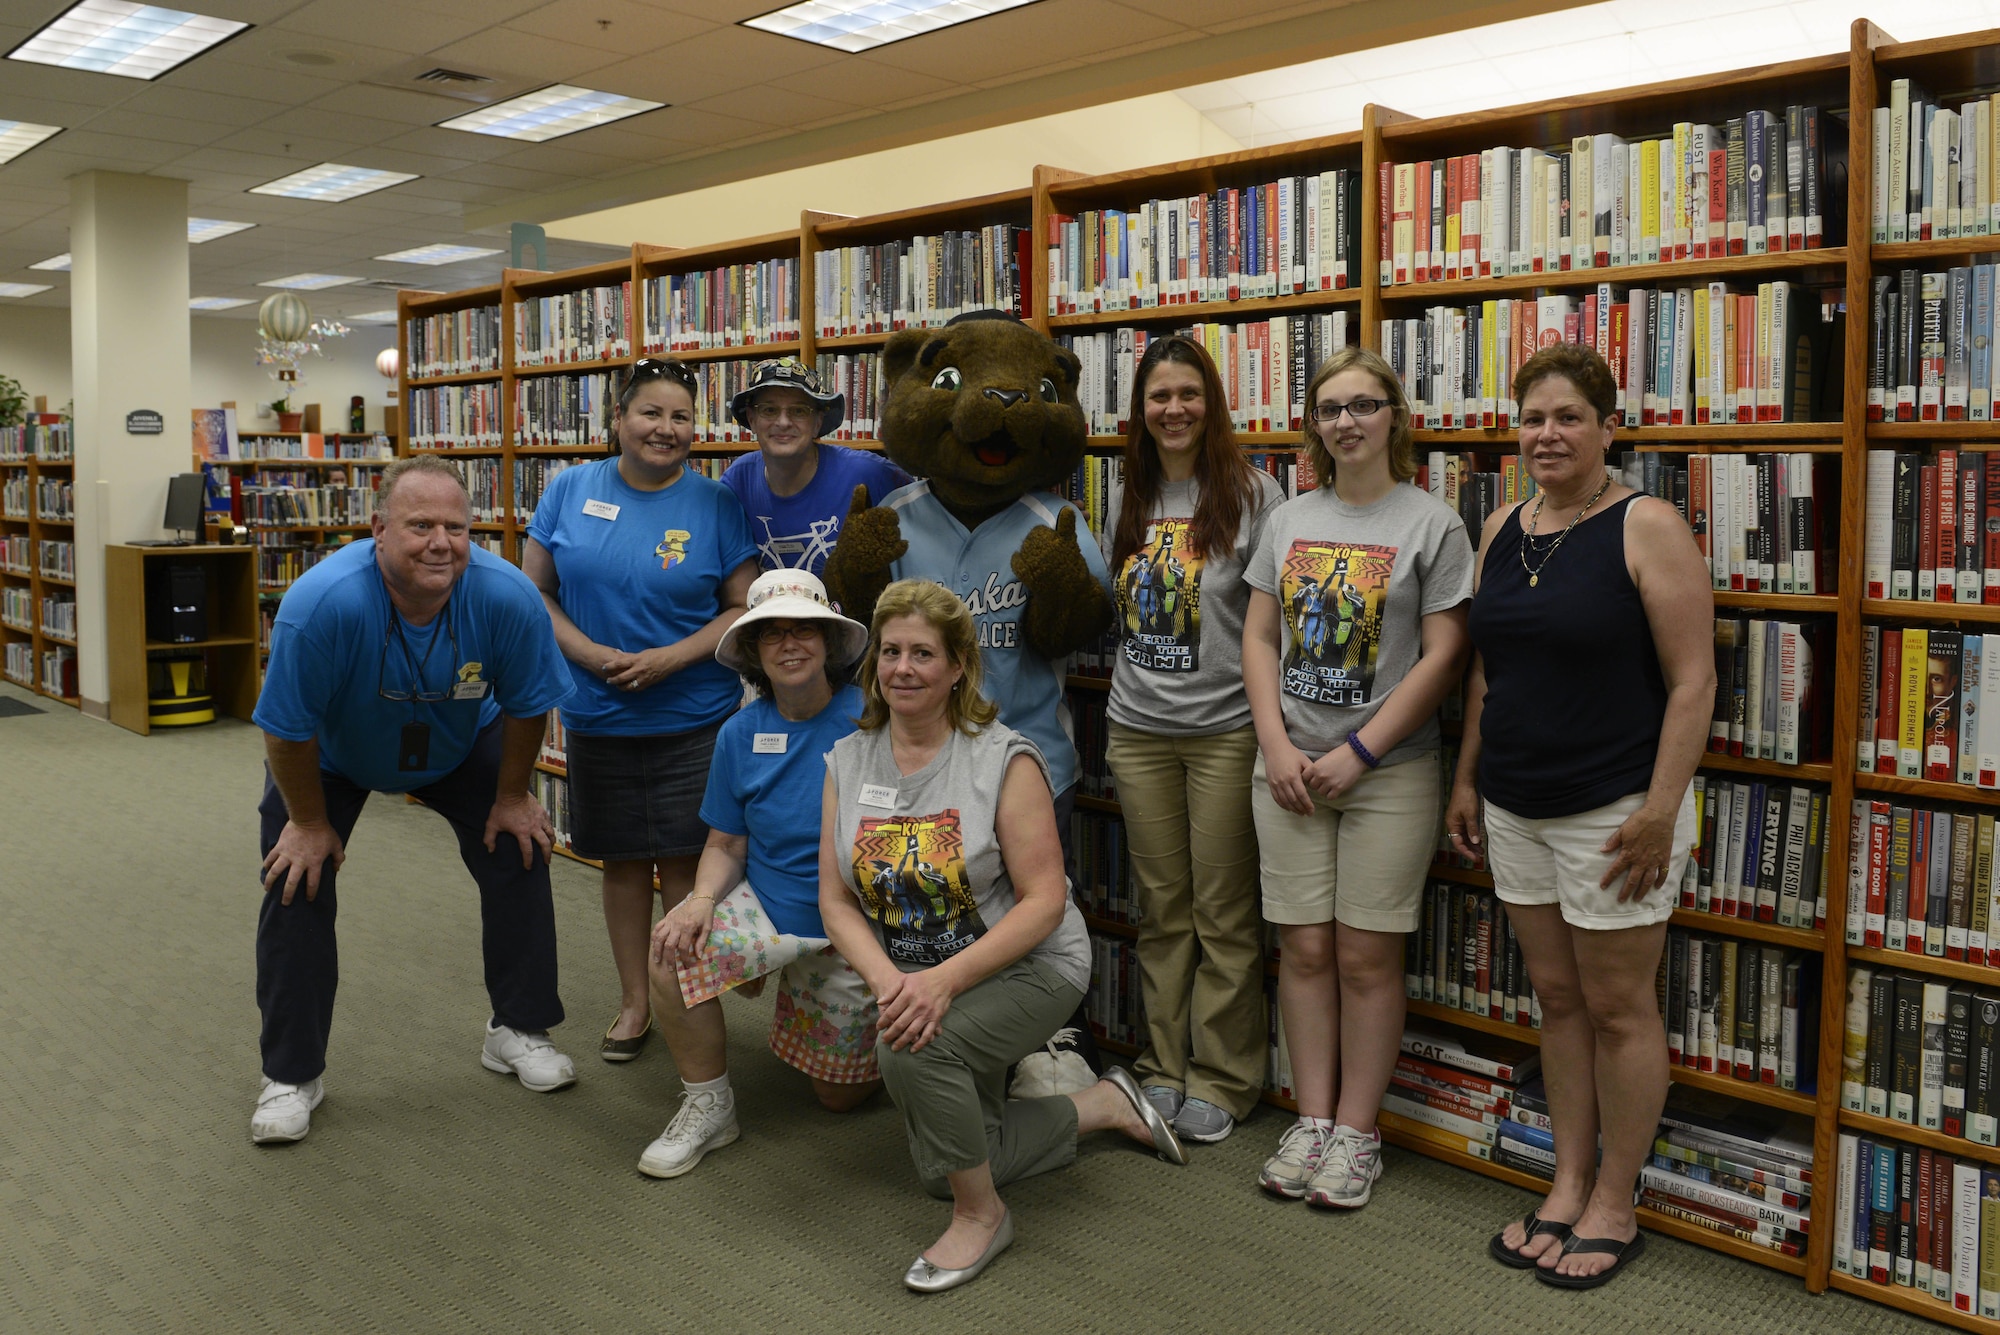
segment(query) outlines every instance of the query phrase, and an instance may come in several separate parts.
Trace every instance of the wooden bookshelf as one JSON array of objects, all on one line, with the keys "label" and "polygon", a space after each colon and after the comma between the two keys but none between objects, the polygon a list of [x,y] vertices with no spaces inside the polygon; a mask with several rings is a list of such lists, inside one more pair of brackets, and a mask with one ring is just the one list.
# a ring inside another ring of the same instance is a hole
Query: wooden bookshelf
[{"label": "wooden bookshelf", "polygon": [[19,622],[0,620],[0,645],[27,645],[31,671],[24,677],[8,674],[6,680],[44,697],[77,709],[82,704],[78,695],[63,692],[60,681],[51,684],[45,671],[44,654],[56,647],[76,649],[76,639],[53,631],[43,622],[43,598],[50,593],[74,595],[75,582],[43,573],[40,557],[42,541],[74,541],[74,520],[42,517],[39,504],[39,485],[43,480],[74,481],[74,459],[36,458],[32,444],[25,456],[0,462],[0,478],[22,478],[27,482],[27,507],[17,515],[0,515],[0,537],[22,537],[28,541],[28,562],[21,569],[0,569],[0,587],[26,591],[30,604],[30,616]]}]

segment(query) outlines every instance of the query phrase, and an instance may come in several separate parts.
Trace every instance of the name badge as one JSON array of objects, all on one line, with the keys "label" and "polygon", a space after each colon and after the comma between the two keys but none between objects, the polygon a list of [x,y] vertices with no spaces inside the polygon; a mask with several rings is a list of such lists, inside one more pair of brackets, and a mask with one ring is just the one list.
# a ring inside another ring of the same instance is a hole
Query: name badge
[{"label": "name badge", "polygon": [[597,499],[587,499],[583,506],[583,514],[609,521],[615,521],[620,511],[620,505]]},{"label": "name badge", "polygon": [[483,680],[454,683],[450,697],[454,700],[480,700],[485,698],[490,691],[491,683]]},{"label": "name badge", "polygon": [[753,737],[753,754],[785,754],[787,749],[788,733],[755,733]]},{"label": "name badge", "polygon": [[898,792],[896,788],[878,785],[862,785],[858,801],[861,805],[892,810],[898,801]]}]

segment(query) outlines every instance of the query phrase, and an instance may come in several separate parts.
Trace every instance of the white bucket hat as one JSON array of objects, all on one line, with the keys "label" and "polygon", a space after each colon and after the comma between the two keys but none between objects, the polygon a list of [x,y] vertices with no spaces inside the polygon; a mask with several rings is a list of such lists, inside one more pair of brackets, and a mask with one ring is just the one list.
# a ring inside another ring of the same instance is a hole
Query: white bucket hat
[{"label": "white bucket hat", "polygon": [[821,580],[807,570],[781,569],[764,572],[749,587],[746,612],[721,639],[714,654],[716,660],[737,673],[755,659],[743,652],[741,636],[760,621],[780,618],[821,621],[826,641],[828,662],[835,668],[846,668],[858,660],[866,649],[869,632],[865,626],[834,611]]}]

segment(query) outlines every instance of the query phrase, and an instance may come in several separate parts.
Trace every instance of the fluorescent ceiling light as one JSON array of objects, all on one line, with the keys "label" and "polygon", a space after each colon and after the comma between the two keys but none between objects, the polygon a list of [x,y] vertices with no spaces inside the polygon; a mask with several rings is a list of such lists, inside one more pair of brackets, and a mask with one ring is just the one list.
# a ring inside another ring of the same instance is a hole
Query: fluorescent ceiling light
[{"label": "fluorescent ceiling light", "polygon": [[70,252],[61,254],[27,266],[35,270],[69,272],[72,267],[72,258]]},{"label": "fluorescent ceiling light", "polygon": [[1035,0],[805,0],[799,3],[742,21],[742,25],[850,53],[868,50],[1027,5]]},{"label": "fluorescent ceiling light", "polygon": [[240,222],[190,217],[188,221],[187,238],[190,244],[200,244],[255,227],[253,223]]},{"label": "fluorescent ceiling light", "polygon": [[542,142],[662,107],[667,104],[559,84],[440,122],[439,127],[532,142]]},{"label": "fluorescent ceiling light", "polygon": [[250,192],[323,202],[340,202],[418,178],[415,174],[394,172],[329,163],[324,163],[250,189]]},{"label": "fluorescent ceiling light", "polygon": [[8,54],[11,59],[147,80],[153,79],[251,26],[246,23],[120,0],[82,0]]},{"label": "fluorescent ceiling light", "polygon": [[51,290],[50,285],[41,285],[0,282],[0,297],[11,298],[23,298],[42,292]]},{"label": "fluorescent ceiling light", "polygon": [[376,256],[376,260],[431,266],[441,265],[499,254],[501,250],[440,243]]},{"label": "fluorescent ceiling light", "polygon": [[252,299],[244,298],[210,297],[196,297],[190,299],[189,305],[192,310],[210,311],[231,309],[249,304]]},{"label": "fluorescent ceiling light", "polygon": [[0,120],[0,164],[4,164],[60,132],[62,128],[34,123],[8,120]]},{"label": "fluorescent ceiling light", "polygon": [[261,281],[259,286],[299,290],[319,290],[363,281],[360,277],[310,273],[301,273],[277,279]]},{"label": "fluorescent ceiling light", "polygon": [[347,321],[355,323],[395,323],[398,318],[398,312],[393,309],[387,309],[352,315],[344,317]]}]

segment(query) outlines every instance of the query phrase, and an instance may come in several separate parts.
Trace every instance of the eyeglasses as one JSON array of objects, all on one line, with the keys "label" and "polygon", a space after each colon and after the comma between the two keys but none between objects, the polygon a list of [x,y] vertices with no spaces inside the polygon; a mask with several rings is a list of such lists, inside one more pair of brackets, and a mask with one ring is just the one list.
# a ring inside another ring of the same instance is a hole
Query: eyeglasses
[{"label": "eyeglasses", "polygon": [[752,406],[752,414],[759,422],[772,423],[788,419],[796,420],[804,424],[816,423],[822,417],[822,409],[810,403],[800,404],[789,404],[758,402]]},{"label": "eyeglasses", "polygon": [[[433,691],[424,688],[424,674],[432,650],[437,643],[434,630],[421,661],[415,658],[403,633],[400,619],[391,611],[390,630],[384,636],[378,667],[378,697],[394,702],[414,701],[428,703],[444,702],[452,698],[450,690]],[[414,691],[386,686],[386,660],[392,638],[401,646],[403,656],[416,683]],[[451,662],[455,664],[461,659],[448,604],[443,614],[452,654]]]},{"label": "eyeglasses", "polygon": [[648,377],[660,377],[672,379],[689,390],[691,394],[698,391],[698,378],[692,369],[679,361],[647,358],[639,360],[634,366],[628,381],[628,386]]},{"label": "eyeglasses", "polygon": [[1387,401],[1373,398],[1358,398],[1345,404],[1324,402],[1313,405],[1310,415],[1315,422],[1326,424],[1336,423],[1344,411],[1357,421],[1370,417],[1387,405]]},{"label": "eyeglasses", "polygon": [[818,624],[808,621],[789,626],[765,626],[758,630],[756,636],[757,643],[764,647],[776,647],[789,638],[796,640],[803,645],[822,640],[823,630]]}]

